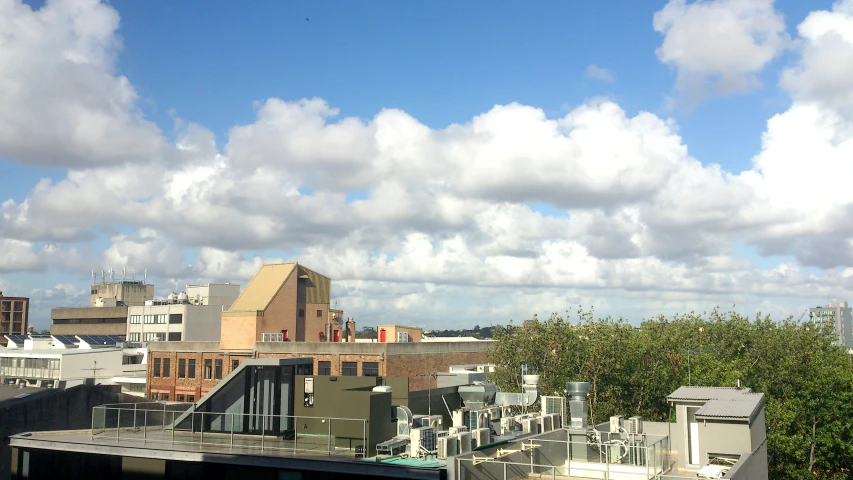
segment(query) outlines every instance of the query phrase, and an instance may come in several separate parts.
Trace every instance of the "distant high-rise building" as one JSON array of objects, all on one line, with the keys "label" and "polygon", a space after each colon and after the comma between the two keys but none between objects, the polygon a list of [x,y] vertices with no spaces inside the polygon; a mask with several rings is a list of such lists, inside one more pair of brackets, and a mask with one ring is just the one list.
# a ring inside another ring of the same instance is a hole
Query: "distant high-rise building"
[{"label": "distant high-rise building", "polygon": [[853,309],[851,309],[846,301],[832,301],[825,307],[821,307],[811,308],[809,315],[811,321],[817,326],[831,326],[838,337],[836,344],[848,347],[853,347]]},{"label": "distant high-rise building", "polygon": [[0,345],[6,345],[6,340],[4,335],[23,335],[27,333],[29,308],[29,298],[23,297],[6,297],[0,291]]}]

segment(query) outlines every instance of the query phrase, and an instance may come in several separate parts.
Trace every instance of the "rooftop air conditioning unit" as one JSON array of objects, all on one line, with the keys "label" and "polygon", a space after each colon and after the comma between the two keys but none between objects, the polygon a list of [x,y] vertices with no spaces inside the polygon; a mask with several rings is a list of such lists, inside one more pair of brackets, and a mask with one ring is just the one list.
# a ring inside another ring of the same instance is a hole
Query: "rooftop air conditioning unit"
[{"label": "rooftop air conditioning unit", "polygon": [[534,418],[526,418],[521,421],[523,433],[526,434],[536,434],[540,433],[540,426],[539,417]]},{"label": "rooftop air conditioning unit", "polygon": [[436,446],[437,452],[437,458],[444,459],[457,455],[458,442],[456,436],[445,436],[437,438]]},{"label": "rooftop air conditioning unit", "polygon": [[455,426],[449,428],[449,434],[451,435],[455,435],[462,432],[467,432],[469,427],[465,426]]},{"label": "rooftop air conditioning unit", "polygon": [[461,432],[455,436],[458,440],[458,453],[461,454],[471,452],[472,446],[472,437],[471,432]]},{"label": "rooftop air conditioning unit", "polygon": [[[542,413],[543,415],[556,414],[560,416],[560,423],[561,425],[566,417],[566,401],[565,397],[559,396],[541,396]],[[560,428],[556,424],[554,428]]]},{"label": "rooftop air conditioning unit", "polygon": [[440,430],[443,425],[443,417],[440,415],[432,415],[430,416],[424,416],[420,417],[421,425],[431,427],[435,429],[436,431]]},{"label": "rooftop air conditioning unit", "polygon": [[481,428],[474,431],[472,437],[472,448],[480,448],[490,443],[490,428]]},{"label": "rooftop air conditioning unit", "polygon": [[643,433],[643,426],[642,417],[638,416],[633,416],[628,419],[627,426],[627,430],[629,434],[633,434],[637,435]]},{"label": "rooftop air conditioning unit", "polygon": [[622,424],[624,417],[620,415],[616,415],[610,417],[609,429],[610,433],[619,433],[620,429],[622,428]]},{"label": "rooftop air conditioning unit", "polygon": [[411,425],[413,417],[411,410],[406,407],[402,406],[397,407],[397,436],[410,436]]},{"label": "rooftop air conditioning unit", "polygon": [[417,428],[412,428],[410,434],[411,456],[416,457],[419,455],[421,448],[429,452],[435,451],[435,441],[436,439],[435,430],[429,427],[419,427]]},{"label": "rooftop air conditioning unit", "polygon": [[504,417],[500,419],[500,430],[499,435],[509,435],[511,432],[513,426],[516,422],[514,417]]},{"label": "rooftop air conditioning unit", "polygon": [[553,417],[549,416],[546,416],[540,417],[541,427],[541,431],[544,432],[542,433],[551,431],[553,428]]},{"label": "rooftop air conditioning unit", "polygon": [[554,430],[562,428],[562,418],[559,414],[555,413],[553,413],[549,415],[552,419],[552,426]]}]

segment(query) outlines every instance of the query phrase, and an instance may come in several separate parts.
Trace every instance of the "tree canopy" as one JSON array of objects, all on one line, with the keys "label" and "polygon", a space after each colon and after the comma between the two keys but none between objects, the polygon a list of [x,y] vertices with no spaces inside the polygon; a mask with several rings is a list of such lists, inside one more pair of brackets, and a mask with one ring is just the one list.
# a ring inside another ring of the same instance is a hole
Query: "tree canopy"
[{"label": "tree canopy", "polygon": [[516,390],[520,384],[520,365],[526,362],[530,373],[540,374],[542,395],[563,395],[566,381],[588,381],[591,388],[589,397],[591,420],[603,423],[610,415],[641,416],[651,421],[675,421],[665,397],[682,385],[735,386],[740,379],[742,384],[766,395],[767,446],[770,478],[850,478],[853,464],[853,357],[846,349],[835,345],[832,332],[796,322],[789,318],[778,322],[760,314],[751,319],[732,313],[689,314],[648,319],[637,328],[620,319],[594,318],[594,311],[580,308],[575,323],[556,314],[545,320],[533,319],[517,325],[496,328],[489,359],[497,366],[492,379],[502,388]]}]

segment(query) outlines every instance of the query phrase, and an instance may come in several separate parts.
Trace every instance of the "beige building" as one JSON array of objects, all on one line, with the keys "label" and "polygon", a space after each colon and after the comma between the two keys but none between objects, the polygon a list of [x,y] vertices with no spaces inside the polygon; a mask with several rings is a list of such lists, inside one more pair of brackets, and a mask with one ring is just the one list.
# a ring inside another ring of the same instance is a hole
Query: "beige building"
[{"label": "beige building", "polygon": [[378,325],[377,328],[378,343],[398,343],[421,342],[423,336],[422,329],[417,327],[394,325]]},{"label": "beige building", "polygon": [[273,338],[283,341],[305,342],[310,341],[342,341],[344,328],[340,316],[330,309],[330,279],[297,263],[267,264],[261,268],[230,308],[222,313],[221,334],[221,350],[251,350],[256,342]]},{"label": "beige building", "polygon": [[29,299],[24,297],[5,297],[0,291],[0,344],[5,345],[6,341],[4,335],[26,335],[28,326]]},{"label": "beige building", "polygon": [[86,308],[55,308],[51,310],[52,324],[49,332],[54,335],[112,335],[124,338],[127,332],[128,312],[128,306],[144,306],[146,302],[153,300],[154,286],[140,281],[118,281],[120,282],[95,284],[90,287],[90,306]]},{"label": "beige building", "polygon": [[90,291],[90,307],[103,306],[114,306],[118,305],[129,306],[135,306],[144,305],[146,300],[152,300],[154,295],[154,286],[140,281],[122,281],[120,282],[96,284],[92,285]]}]

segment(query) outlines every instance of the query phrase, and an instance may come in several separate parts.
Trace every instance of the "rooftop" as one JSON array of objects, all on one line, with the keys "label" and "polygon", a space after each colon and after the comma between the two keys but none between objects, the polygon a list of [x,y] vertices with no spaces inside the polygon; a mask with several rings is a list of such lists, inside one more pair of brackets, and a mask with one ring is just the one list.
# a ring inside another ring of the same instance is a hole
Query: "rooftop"
[{"label": "rooftop", "polygon": [[282,286],[297,268],[297,263],[285,263],[281,264],[275,264],[263,265],[255,275],[237,299],[231,306],[230,311],[261,311],[265,310]]},{"label": "rooftop", "polygon": [[696,413],[696,418],[700,420],[707,419],[724,419],[749,421],[763,405],[765,400],[763,393],[754,393],[748,388],[720,387],[682,386],[667,397],[667,401],[685,401],[706,402]]}]

